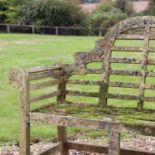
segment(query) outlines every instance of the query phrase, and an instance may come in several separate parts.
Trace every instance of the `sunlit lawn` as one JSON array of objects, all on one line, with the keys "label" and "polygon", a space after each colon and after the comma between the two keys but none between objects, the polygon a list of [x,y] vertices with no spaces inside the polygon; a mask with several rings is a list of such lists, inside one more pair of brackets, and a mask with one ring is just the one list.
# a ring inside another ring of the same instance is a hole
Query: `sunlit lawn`
[{"label": "sunlit lawn", "polygon": [[[0,142],[16,141],[18,138],[18,90],[9,85],[7,76],[10,68],[23,67],[28,67],[49,65],[57,63],[73,63],[74,61],[72,55],[76,52],[83,51],[87,52],[93,49],[95,41],[99,38],[95,37],[80,37],[60,36],[38,35],[16,34],[0,34]],[[55,127],[49,125],[47,126],[42,125],[40,126],[34,126],[32,129],[32,138],[38,137],[43,138],[48,138],[53,137],[56,132]],[[110,105],[116,104],[119,106],[123,106],[136,107],[136,102],[124,101],[114,101],[110,101]],[[120,88],[113,88],[108,91],[114,92],[118,92],[124,94],[138,94],[138,90],[128,90]],[[109,78],[114,81],[132,81],[136,82],[140,80],[139,78],[128,77],[124,78],[114,76]],[[139,66],[135,65],[129,66],[130,65],[113,64],[115,69],[122,69],[126,68],[131,69],[140,69],[140,64]],[[91,87],[79,86],[77,87],[73,86],[74,89],[80,90],[98,91],[99,87]],[[121,41],[117,44],[124,46],[124,45],[129,46],[133,45],[140,46],[142,45],[142,42],[133,42],[129,41],[123,42]],[[74,98],[69,99],[77,102],[78,100],[85,101],[94,103],[98,101],[95,99],[86,99],[78,97]],[[128,56],[119,52],[113,55],[115,57],[129,57],[140,56],[137,54],[133,55],[131,52]],[[72,78],[89,79],[93,79],[101,78],[94,75],[91,76],[84,76],[74,77]],[[154,108],[153,104],[148,104],[144,107],[150,108]],[[155,83],[155,80],[149,80],[148,78],[149,83]],[[150,70],[154,70],[154,66],[149,66]],[[100,64],[95,64],[95,67],[100,66]],[[148,92],[148,95],[152,95],[152,92]],[[152,59],[155,55],[150,56]],[[155,45],[152,41],[151,45]]]},{"label": "sunlit lawn", "polygon": [[[74,61],[72,56],[74,52],[81,51],[88,51],[93,48],[94,44],[98,37],[74,37],[66,36],[68,37],[62,36],[31,35],[23,34],[0,34],[0,141],[6,141],[17,140],[18,136],[18,93],[16,89],[9,85],[7,75],[8,77],[8,72],[10,68],[23,67],[38,66],[48,65],[58,63],[73,63]],[[55,128],[44,126],[39,127],[41,128],[34,127],[32,133],[33,137],[37,136],[42,137],[51,137],[55,132]]]}]

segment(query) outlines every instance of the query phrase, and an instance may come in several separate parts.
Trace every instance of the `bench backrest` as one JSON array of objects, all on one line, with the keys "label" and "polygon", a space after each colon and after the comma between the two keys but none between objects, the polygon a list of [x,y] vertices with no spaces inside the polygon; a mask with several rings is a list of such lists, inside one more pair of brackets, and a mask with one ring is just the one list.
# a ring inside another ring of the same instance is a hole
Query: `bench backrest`
[{"label": "bench backrest", "polygon": [[[154,68],[155,62],[155,44],[152,43],[155,38],[155,17],[140,17],[130,18],[121,22],[117,24],[109,30],[103,39],[97,41],[96,46],[94,50],[88,53],[84,53],[80,52],[75,55],[76,61],[75,66],[75,70],[83,74],[100,74],[102,78],[98,81],[88,80],[70,80],[67,82],[71,84],[92,85],[99,85],[100,87],[99,92],[89,92],[67,91],[69,95],[85,96],[90,97],[99,97],[99,104],[103,106],[107,106],[108,100],[116,104],[120,102],[121,103],[126,104],[123,100],[130,100],[136,102],[139,110],[143,108],[144,101],[149,102],[155,102],[155,96],[153,90],[155,90],[155,72]],[[91,63],[94,64],[94,62],[101,64],[99,69],[93,69],[88,67]],[[114,100],[118,98],[118,101]]]},{"label": "bench backrest", "polygon": [[[154,67],[155,63],[155,46],[154,42],[155,36],[155,17],[136,17],[134,18],[130,18],[117,24],[108,31],[104,38],[97,41],[95,48],[90,52],[83,53],[82,51],[75,54],[75,64],[71,65],[61,65],[42,67],[38,67],[27,69],[18,69],[10,71],[9,79],[11,83],[19,87],[21,99],[21,103],[23,103],[23,97],[26,105],[36,102],[36,107],[38,106],[40,101],[44,104],[44,100],[51,103],[53,101],[57,100],[58,103],[72,102],[79,103],[85,103],[87,102],[99,104],[101,106],[111,105],[112,104],[118,106],[134,106],[141,110],[144,102],[155,102],[155,71]],[[128,102],[124,102],[124,100],[128,100]]]}]

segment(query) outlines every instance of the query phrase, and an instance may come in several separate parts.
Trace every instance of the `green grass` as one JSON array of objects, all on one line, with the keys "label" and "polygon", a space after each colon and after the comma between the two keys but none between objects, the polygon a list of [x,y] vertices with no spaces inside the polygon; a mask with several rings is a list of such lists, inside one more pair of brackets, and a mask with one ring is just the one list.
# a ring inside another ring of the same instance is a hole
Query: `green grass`
[{"label": "green grass", "polygon": [[[58,63],[73,63],[74,61],[72,56],[74,52],[83,51],[87,51],[91,50],[94,46],[94,44],[98,37],[79,37],[51,36],[41,35],[13,34],[7,35],[9,34],[0,34],[0,141],[2,142],[7,141],[13,141],[18,139],[18,98],[18,90],[9,85],[8,80],[8,72],[10,68],[23,67],[43,66]],[[32,137],[38,137],[47,138],[51,137],[55,134],[56,130],[53,126],[47,125],[49,126],[40,126],[42,127],[34,126],[32,129]]]},{"label": "green grass", "polygon": [[[18,117],[19,119],[18,110],[18,90],[9,85],[7,76],[10,68],[23,67],[43,66],[58,63],[73,63],[75,59],[71,56],[76,52],[82,51],[86,52],[91,50],[94,46],[95,41],[99,38],[95,37],[90,37],[50,36],[42,35],[6,34],[0,34],[0,140],[2,143],[6,142],[17,141],[18,137]],[[52,126],[48,125],[33,125],[31,133],[32,133],[32,138],[38,137],[47,139],[54,136],[56,132],[56,128]],[[117,100],[109,100],[109,105],[113,106],[132,107],[136,107],[137,103],[133,101]],[[139,82],[140,78],[131,77],[110,76],[110,81]],[[97,103],[99,101],[95,98],[79,97],[67,97],[70,101],[79,102]],[[98,91],[100,87],[94,86],[79,86],[67,85],[67,89],[94,91]],[[138,88],[137,90],[121,88],[114,88],[108,90],[113,93],[130,94],[138,94]],[[140,70],[140,65],[111,64],[113,69],[131,69]],[[122,52],[113,52],[112,57],[140,57],[141,55],[136,52],[132,53]],[[141,41],[118,41],[116,44],[120,46],[142,46],[143,42]],[[102,78],[98,75],[77,75],[72,77],[72,79],[93,79],[93,80]],[[135,118],[130,117],[131,113],[125,113],[126,117],[122,116],[118,118],[129,122]],[[88,67],[91,68],[100,68],[102,64],[100,63],[96,63],[94,64],[89,64]],[[154,109],[155,107],[152,103],[146,103],[144,108],[150,109]],[[155,82],[155,78],[147,78],[147,82],[154,84]],[[142,113],[137,117],[142,119],[146,117],[146,115]],[[150,96],[155,93],[152,91],[146,91],[147,95]],[[154,66],[148,65],[149,70],[154,70]],[[153,58],[155,55],[150,53],[149,58]],[[151,42],[150,45],[155,47],[155,42]],[[93,137],[98,134],[92,132]],[[35,95],[40,92],[36,92]],[[70,130],[76,130],[75,128]]]}]

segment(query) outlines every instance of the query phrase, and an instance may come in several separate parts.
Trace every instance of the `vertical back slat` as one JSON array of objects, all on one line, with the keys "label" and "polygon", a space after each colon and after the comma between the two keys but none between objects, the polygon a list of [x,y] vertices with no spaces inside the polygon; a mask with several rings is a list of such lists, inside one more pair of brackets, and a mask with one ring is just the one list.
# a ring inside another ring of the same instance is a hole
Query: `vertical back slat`
[{"label": "vertical back slat", "polygon": [[110,47],[113,45],[109,44],[107,46],[108,50],[107,48],[107,55],[105,56],[104,67],[104,73],[102,79],[102,83],[100,87],[99,98],[99,105],[102,106],[107,106],[108,89],[109,85],[109,80],[110,64],[111,52],[112,52]]},{"label": "vertical back slat", "polygon": [[143,54],[143,58],[141,62],[141,77],[139,89],[139,97],[138,104],[137,106],[138,110],[142,110],[143,108],[144,99],[145,83],[146,79],[147,65],[148,56],[149,46],[149,35],[150,29],[149,25],[147,25],[145,26],[144,35],[144,41]]}]

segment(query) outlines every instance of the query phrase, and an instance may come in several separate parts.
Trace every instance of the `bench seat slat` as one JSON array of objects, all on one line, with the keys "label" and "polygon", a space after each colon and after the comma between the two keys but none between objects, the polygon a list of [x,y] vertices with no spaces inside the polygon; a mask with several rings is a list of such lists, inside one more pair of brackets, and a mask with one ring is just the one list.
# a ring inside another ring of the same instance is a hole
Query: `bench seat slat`
[{"label": "bench seat slat", "polygon": [[124,130],[124,129],[119,123],[110,121],[105,121],[93,119],[79,118],[60,115],[54,114],[48,114],[38,113],[32,112],[34,113],[29,113],[30,117],[30,121],[35,122],[54,124],[56,125],[63,126],[77,127],[81,128],[98,129],[108,129],[109,127],[116,126],[118,127],[118,130]]}]

